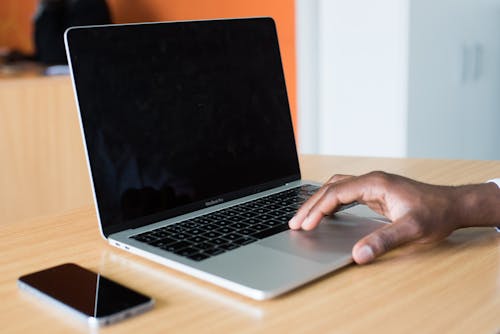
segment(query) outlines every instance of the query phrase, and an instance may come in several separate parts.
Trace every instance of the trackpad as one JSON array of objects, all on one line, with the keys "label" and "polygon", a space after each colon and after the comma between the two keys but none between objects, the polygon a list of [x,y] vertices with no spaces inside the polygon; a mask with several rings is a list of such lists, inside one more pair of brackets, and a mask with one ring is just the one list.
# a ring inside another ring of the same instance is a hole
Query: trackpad
[{"label": "trackpad", "polygon": [[289,231],[263,240],[258,244],[277,250],[322,263],[336,262],[341,258],[350,257],[353,245],[361,238],[386,224],[381,222],[355,216],[348,214],[339,213],[332,217],[326,217],[317,228],[312,231]]}]

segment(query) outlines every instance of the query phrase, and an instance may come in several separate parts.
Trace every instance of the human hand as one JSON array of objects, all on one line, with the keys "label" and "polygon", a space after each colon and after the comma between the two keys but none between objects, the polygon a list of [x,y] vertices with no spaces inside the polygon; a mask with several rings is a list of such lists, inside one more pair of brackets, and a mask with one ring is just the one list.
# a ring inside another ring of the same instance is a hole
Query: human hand
[{"label": "human hand", "polygon": [[[318,225],[323,217],[332,214],[343,204],[348,204],[356,201],[366,205],[374,211],[387,217],[393,223],[374,232],[358,241],[353,248],[353,259],[359,264],[371,263],[375,258],[396,247],[412,241],[427,242],[437,241],[445,238],[454,230],[461,227],[480,225],[494,225],[500,214],[500,194],[496,185],[488,184],[455,187],[431,185],[396,175],[380,172],[372,172],[361,176],[335,175],[314,195],[304,203],[289,223],[290,229],[312,230]],[[485,205],[481,204],[480,198],[486,201]]]}]

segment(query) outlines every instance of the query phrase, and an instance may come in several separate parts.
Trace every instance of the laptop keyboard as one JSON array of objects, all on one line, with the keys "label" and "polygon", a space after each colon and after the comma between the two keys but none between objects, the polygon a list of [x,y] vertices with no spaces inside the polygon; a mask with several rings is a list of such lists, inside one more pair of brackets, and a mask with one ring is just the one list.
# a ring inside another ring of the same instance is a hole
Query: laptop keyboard
[{"label": "laptop keyboard", "polygon": [[288,223],[302,203],[320,188],[313,185],[303,185],[298,187],[274,194],[218,211],[132,236],[130,238],[196,261],[200,261],[252,243],[264,238],[271,236],[289,229]]}]

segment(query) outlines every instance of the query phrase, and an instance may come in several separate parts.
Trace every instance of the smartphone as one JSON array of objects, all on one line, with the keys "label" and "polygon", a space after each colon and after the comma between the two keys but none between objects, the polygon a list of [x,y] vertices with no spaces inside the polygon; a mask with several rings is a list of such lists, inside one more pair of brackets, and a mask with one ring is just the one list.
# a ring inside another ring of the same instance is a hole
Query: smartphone
[{"label": "smartphone", "polygon": [[90,325],[97,326],[110,324],[146,311],[152,308],[154,304],[153,299],[107,278],[99,274],[72,263],[67,263],[22,276],[18,280],[18,284],[21,289],[28,291],[71,312],[77,316],[87,321]]}]

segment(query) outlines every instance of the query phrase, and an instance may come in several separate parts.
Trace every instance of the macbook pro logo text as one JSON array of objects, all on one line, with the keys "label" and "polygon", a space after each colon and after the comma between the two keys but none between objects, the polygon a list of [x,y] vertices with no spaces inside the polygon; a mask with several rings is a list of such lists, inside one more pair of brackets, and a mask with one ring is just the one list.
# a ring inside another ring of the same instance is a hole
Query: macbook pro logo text
[{"label": "macbook pro logo text", "polygon": [[223,201],[224,203],[224,199],[222,198],[217,198],[219,199],[215,199],[210,201],[205,202],[205,206],[207,207],[222,203]]}]

